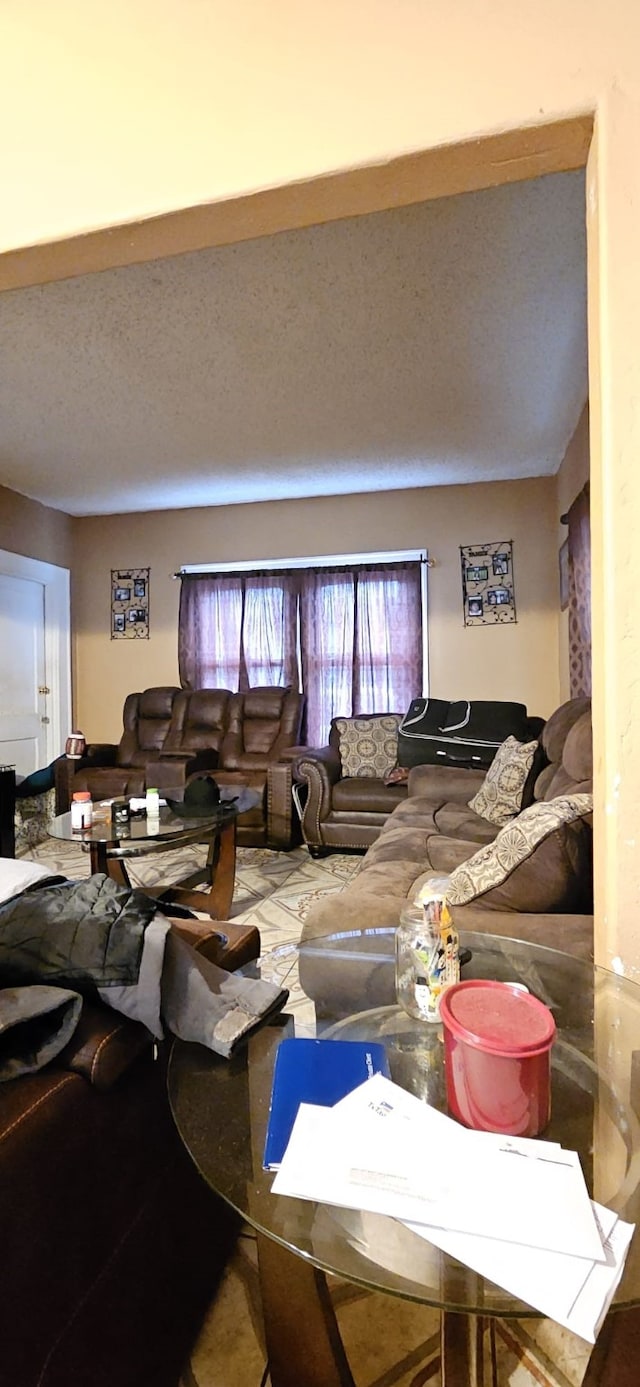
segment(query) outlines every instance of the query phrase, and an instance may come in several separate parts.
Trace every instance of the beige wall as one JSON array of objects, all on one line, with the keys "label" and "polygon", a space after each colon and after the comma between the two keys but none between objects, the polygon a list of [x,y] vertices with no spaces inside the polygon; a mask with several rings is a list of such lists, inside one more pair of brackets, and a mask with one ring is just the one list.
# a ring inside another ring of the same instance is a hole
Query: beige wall
[{"label": "beige wall", "polygon": [[[588,163],[588,208],[596,828],[597,949],[599,958],[640,964],[640,716],[640,635],[636,602],[637,536],[640,531],[640,343],[640,7],[627,0],[497,0],[432,0],[428,5],[406,0],[327,0],[323,6],[254,0],[236,8],[217,0],[186,6],[170,0],[115,0],[98,13],[80,0],[35,0],[27,6],[4,7],[0,20],[0,114],[12,137],[4,159],[0,247],[22,246],[140,217],[365,165],[382,168],[394,155],[467,141],[471,154],[479,137],[595,112],[595,134]],[[519,176],[517,159],[485,173],[488,182]],[[397,195],[392,172],[386,187],[390,205]]]},{"label": "beige wall", "polygon": [[21,496],[15,492],[0,486],[0,549],[70,569],[72,546],[72,523],[69,516]]},{"label": "beige wall", "polygon": [[[558,551],[567,538],[568,534],[567,526],[561,524],[560,517],[568,512],[569,508],[590,477],[589,430],[589,409],[586,405],[567,449],[557,476],[557,495],[556,510]],[[559,615],[559,662],[560,696],[563,699],[570,697],[568,613],[568,608]]]},{"label": "beige wall", "polygon": [[[436,562],[429,575],[429,646],[432,695],[446,697],[506,698],[526,702],[533,713],[547,715],[558,701],[557,634],[557,562],[555,532],[555,478],[353,496],[77,520],[74,524],[74,639],[76,682],[76,720],[90,739],[115,741],[120,737],[122,705],[127,692],[154,684],[178,683],[177,630],[180,584],[169,575],[183,564],[292,557],[426,547]],[[464,628],[462,614],[460,544],[512,538],[518,622],[498,627]],[[110,640],[110,570],[130,566],[150,566],[150,637],[148,641]]]}]

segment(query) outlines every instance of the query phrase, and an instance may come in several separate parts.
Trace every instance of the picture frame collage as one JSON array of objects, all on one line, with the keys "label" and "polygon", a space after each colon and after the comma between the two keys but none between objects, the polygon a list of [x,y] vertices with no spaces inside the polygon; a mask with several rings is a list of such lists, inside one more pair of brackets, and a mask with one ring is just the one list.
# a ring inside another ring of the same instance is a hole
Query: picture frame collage
[{"label": "picture frame collage", "polygon": [[149,591],[150,567],[121,570],[111,570],[111,639],[149,639]]},{"label": "picture frame collage", "polygon": [[509,540],[464,546],[460,546],[463,602],[463,619],[466,626],[510,623],[516,621],[513,566],[513,543]]}]

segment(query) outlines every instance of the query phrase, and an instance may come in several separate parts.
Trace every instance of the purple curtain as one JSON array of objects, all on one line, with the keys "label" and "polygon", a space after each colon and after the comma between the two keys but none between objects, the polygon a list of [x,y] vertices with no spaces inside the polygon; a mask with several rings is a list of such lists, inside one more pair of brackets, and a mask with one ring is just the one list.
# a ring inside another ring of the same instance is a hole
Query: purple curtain
[{"label": "purple curtain", "polygon": [[303,686],[307,697],[307,733],[309,744],[322,744],[327,740],[331,718],[369,712],[404,711],[413,697],[422,693],[422,615],[420,562],[335,569],[302,570],[301,579],[300,625]]},{"label": "purple curtain", "polygon": [[278,573],[273,575],[258,574],[185,575],[182,580],[179,619],[178,651],[180,680],[184,688],[227,688],[234,691],[262,685],[298,687],[297,648],[297,594],[294,574]]},{"label": "purple curtain", "polygon": [[307,740],[313,746],[327,741],[331,718],[369,712],[403,712],[413,698],[422,692],[422,615],[420,562],[414,561],[386,565],[326,567],[255,573],[185,575],[182,581],[179,624],[179,668],[182,687],[223,687],[235,690],[260,685],[300,685],[297,654],[299,641],[302,687],[307,699]]},{"label": "purple curtain", "polygon": [[589,482],[583,489],[571,505],[568,514],[569,603],[568,612],[570,693],[572,697],[591,696],[591,571]]}]

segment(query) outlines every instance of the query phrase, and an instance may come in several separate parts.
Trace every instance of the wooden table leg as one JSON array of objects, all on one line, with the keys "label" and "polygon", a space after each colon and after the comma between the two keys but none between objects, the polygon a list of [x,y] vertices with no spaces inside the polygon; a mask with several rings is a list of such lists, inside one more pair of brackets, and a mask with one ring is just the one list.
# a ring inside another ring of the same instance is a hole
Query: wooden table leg
[{"label": "wooden table leg", "polygon": [[93,842],[89,843],[90,853],[90,866],[92,874],[101,873],[106,875],[120,886],[130,888],[131,884],[124,864],[121,859],[110,856],[108,850],[109,844],[105,842]]},{"label": "wooden table leg", "polygon": [[483,1387],[484,1381],[483,1348],[483,1321],[479,1316],[457,1312],[441,1311],[441,1387]]},{"label": "wooden table leg", "polygon": [[[235,883],[236,851],[236,818],[234,817],[215,827],[209,838],[209,847],[205,867],[193,873],[182,883],[156,893],[162,902],[168,904],[174,902],[206,913],[213,919],[228,919],[231,907]],[[206,889],[198,891],[189,888],[204,878]]]},{"label": "wooden table leg", "polygon": [[272,1387],[349,1387],[355,1387],[337,1325],[324,1274],[273,1240],[259,1234],[257,1240],[261,1293],[264,1315],[266,1341]]}]

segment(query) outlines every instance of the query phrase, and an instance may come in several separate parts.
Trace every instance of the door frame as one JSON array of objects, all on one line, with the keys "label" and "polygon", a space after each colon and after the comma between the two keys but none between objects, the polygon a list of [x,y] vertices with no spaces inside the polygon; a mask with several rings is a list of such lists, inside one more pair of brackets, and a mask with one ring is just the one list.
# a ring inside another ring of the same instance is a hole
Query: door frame
[{"label": "door frame", "polygon": [[47,764],[64,751],[65,741],[71,729],[71,642],[70,619],[70,571],[65,568],[0,549],[0,571],[3,575],[38,581],[44,586],[44,616],[45,668],[47,681],[50,692],[49,717],[45,739]]}]

